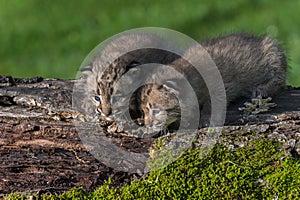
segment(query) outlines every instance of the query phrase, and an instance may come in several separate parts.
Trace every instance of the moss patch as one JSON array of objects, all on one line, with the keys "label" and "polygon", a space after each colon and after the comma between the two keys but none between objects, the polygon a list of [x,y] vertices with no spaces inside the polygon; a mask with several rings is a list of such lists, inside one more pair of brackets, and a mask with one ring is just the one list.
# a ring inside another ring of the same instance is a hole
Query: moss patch
[{"label": "moss patch", "polygon": [[[202,158],[200,149],[196,148],[188,151],[179,159],[161,170],[153,171],[145,178],[138,181],[134,181],[129,185],[117,188],[112,187],[112,181],[108,180],[104,185],[89,194],[81,188],[75,188],[68,192],[58,195],[42,195],[44,196],[32,195],[40,199],[141,199],[243,199],[271,199],[275,198],[282,199],[296,199],[300,197],[300,161],[290,157],[284,158],[283,152],[279,150],[279,143],[265,139],[252,140],[246,147],[241,147],[230,150],[223,145],[216,145],[208,155]],[[27,199],[30,195],[10,194],[6,199]]]}]

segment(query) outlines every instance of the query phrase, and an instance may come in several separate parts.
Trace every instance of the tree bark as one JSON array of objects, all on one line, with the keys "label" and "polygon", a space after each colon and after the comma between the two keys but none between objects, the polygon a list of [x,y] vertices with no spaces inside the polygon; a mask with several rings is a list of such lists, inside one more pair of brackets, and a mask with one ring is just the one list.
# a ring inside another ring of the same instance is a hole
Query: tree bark
[{"label": "tree bark", "polygon": [[[110,177],[114,179],[117,186],[128,182],[133,178],[138,178],[142,175],[121,172],[108,167],[93,157],[87,148],[83,145],[72,120],[79,113],[72,109],[72,91],[75,80],[44,79],[40,77],[27,79],[17,79],[7,76],[0,76],[0,191],[2,195],[12,192],[60,192],[65,191],[75,186],[82,186],[89,191],[99,186]],[[296,135],[298,131],[300,138],[300,88],[289,88],[272,100],[278,105],[267,113],[250,116],[242,116],[238,108],[242,106],[246,99],[240,99],[229,106],[226,121],[225,134],[233,134],[235,130],[244,129],[251,124],[272,124],[276,126],[284,121],[295,125],[289,126]],[[133,152],[147,151],[153,139],[141,140],[130,137],[118,136],[113,141],[126,149]]]}]

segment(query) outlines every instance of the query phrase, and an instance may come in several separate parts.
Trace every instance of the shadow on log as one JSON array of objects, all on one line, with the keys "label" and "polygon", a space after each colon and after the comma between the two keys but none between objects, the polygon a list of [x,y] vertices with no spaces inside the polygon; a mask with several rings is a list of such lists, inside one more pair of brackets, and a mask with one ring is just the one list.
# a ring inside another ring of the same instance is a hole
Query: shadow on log
[{"label": "shadow on log", "polygon": [[[127,183],[132,179],[139,179],[141,175],[122,172],[107,167],[91,155],[81,142],[73,123],[73,117],[77,114],[72,108],[72,91],[75,80],[44,79],[40,77],[27,79],[17,79],[7,76],[0,76],[0,194],[4,195],[13,192],[54,192],[58,193],[76,186],[81,186],[90,191],[100,186],[110,177],[115,181],[115,185],[121,185]],[[274,130],[278,124],[287,124],[285,132],[291,131],[299,144],[300,132],[300,89],[289,88],[272,100],[279,105],[266,114],[243,117],[238,109],[247,99],[241,99],[228,107],[226,124],[230,126],[224,128],[225,134],[232,134],[237,130],[243,130],[251,125],[268,124],[268,128],[264,132],[271,131],[270,126]],[[114,140],[118,144],[122,144],[124,148],[130,151],[147,151],[153,140],[140,141],[134,138],[119,137]]]}]

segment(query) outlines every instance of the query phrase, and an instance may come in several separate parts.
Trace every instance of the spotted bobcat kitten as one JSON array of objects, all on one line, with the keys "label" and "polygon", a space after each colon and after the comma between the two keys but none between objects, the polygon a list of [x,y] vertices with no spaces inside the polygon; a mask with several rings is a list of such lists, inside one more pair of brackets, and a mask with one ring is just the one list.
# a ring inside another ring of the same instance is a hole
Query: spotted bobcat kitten
[{"label": "spotted bobcat kitten", "polygon": [[[96,104],[97,112],[100,113],[103,118],[107,120],[112,120],[112,107],[111,102],[116,100],[111,99],[111,95],[115,89],[116,82],[129,70],[139,65],[150,63],[159,63],[166,64],[171,62],[178,58],[178,56],[162,49],[170,49],[174,48],[170,43],[160,37],[153,34],[145,33],[124,35],[106,44],[100,53],[96,55],[90,65],[84,67],[80,70],[86,75],[87,88],[88,88],[87,94],[91,96]],[[126,52],[129,46],[133,49],[137,49],[130,52]],[[144,48],[140,48],[141,45]]]},{"label": "spotted bobcat kitten", "polygon": [[[222,76],[226,92],[226,99],[228,103],[241,96],[248,97],[253,97],[260,96],[265,97],[272,96],[280,92],[285,86],[286,71],[287,65],[285,54],[281,46],[274,40],[267,37],[255,37],[249,34],[232,34],[227,36],[219,37],[209,40],[201,42],[202,47],[208,52],[218,68]],[[177,89],[180,85],[171,84],[172,90],[167,91],[170,85],[157,85],[153,84],[142,89],[139,94],[140,104],[140,108],[144,114],[145,125],[150,126],[163,127],[167,126],[172,122],[173,126],[178,127],[181,118],[181,114],[185,109],[179,105],[178,97],[180,97],[180,93]],[[182,72],[187,80],[189,80],[196,94],[197,94],[201,116],[199,124],[200,127],[209,125],[210,114],[211,110],[210,96],[204,80],[197,72],[189,62],[182,58],[175,61],[170,65]],[[197,48],[190,47],[185,54],[187,59],[197,54]],[[187,94],[181,94],[183,96]]]}]

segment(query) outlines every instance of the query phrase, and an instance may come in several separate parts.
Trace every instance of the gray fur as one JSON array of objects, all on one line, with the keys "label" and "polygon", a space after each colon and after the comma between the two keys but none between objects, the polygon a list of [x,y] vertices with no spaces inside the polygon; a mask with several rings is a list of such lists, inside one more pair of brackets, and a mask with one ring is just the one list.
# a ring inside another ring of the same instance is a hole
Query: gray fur
[{"label": "gray fur", "polygon": [[[176,55],[167,53],[159,49],[160,47],[170,49],[175,48],[170,43],[155,35],[146,33],[139,34],[132,34],[120,36],[104,46],[100,53],[95,56],[91,64],[87,67],[83,67],[81,71],[86,75],[88,87],[88,94],[92,96],[97,95],[101,97],[101,104],[97,105],[100,113],[105,116],[109,116],[111,113],[111,102],[110,98],[115,86],[115,84],[124,73],[129,70],[130,64],[134,62],[139,64],[152,63],[150,62],[167,64],[178,58]],[[124,54],[128,47],[137,48],[138,50]],[[138,49],[141,43],[144,49]],[[148,48],[147,47],[155,47],[157,49]]]},{"label": "gray fur", "polygon": [[[209,54],[217,66],[222,76],[226,92],[227,102],[230,102],[240,96],[253,97],[260,95],[264,97],[275,95],[285,87],[286,70],[287,66],[286,59],[282,48],[276,41],[267,37],[255,37],[249,34],[232,34],[227,36],[219,37],[199,43]],[[112,52],[118,52],[118,48],[122,47],[124,40],[128,41],[128,37],[124,37],[109,45],[104,49],[103,53],[95,58],[92,64],[92,69],[88,72],[88,76],[87,80],[89,88],[91,88],[90,94],[101,95],[102,99],[101,105],[98,105],[102,114],[108,117],[111,113],[111,102],[110,98],[115,83],[128,69],[126,68],[130,62],[136,61],[142,64],[154,62],[159,63],[168,64],[183,74],[186,79],[189,80],[198,98],[199,106],[201,110],[201,117],[200,126],[207,125],[210,113],[210,97],[204,80],[187,60],[170,54],[152,49],[146,49],[130,53],[120,57],[112,63],[107,63],[104,58]],[[188,95],[182,91],[178,91],[171,85],[162,84],[162,85],[153,84],[142,87],[137,93],[132,102],[132,109],[137,110],[142,116],[146,125],[164,126],[167,118],[178,119],[175,123],[177,127],[181,116],[181,111],[185,108],[180,108],[178,98]],[[166,80],[170,79],[182,81],[182,76],[178,77],[164,74],[164,71],[157,73]],[[190,47],[185,54],[186,58],[192,57],[198,48]],[[147,40],[147,37],[142,37],[140,35],[129,38],[133,44],[141,40]],[[103,68],[109,66],[102,75],[99,73]],[[156,39],[160,43],[164,41],[160,39]],[[153,114],[154,110],[158,111]]]},{"label": "gray fur", "polygon": [[[234,34],[217,38],[201,42],[202,47],[208,52],[218,68],[222,76],[226,92],[227,101],[228,103],[241,96],[250,97],[254,97],[259,96],[266,97],[275,95],[285,88],[285,83],[287,63],[283,50],[276,41],[266,37],[257,37],[247,34]],[[199,106],[201,109],[201,118],[199,126],[205,126],[209,125],[209,119],[211,110],[210,97],[208,90],[204,81],[191,65],[184,59],[177,59],[171,65],[176,69],[182,72],[191,84],[198,97]],[[172,92],[166,93],[165,87],[160,87],[160,91],[151,92],[156,95],[148,96],[145,101],[146,92],[141,94],[141,105],[140,109],[147,115],[150,110],[168,110],[168,112],[162,112],[162,115],[157,118],[165,118],[171,116],[178,119],[175,126],[177,127],[184,108],[180,108],[178,100],[176,101]],[[155,122],[155,126],[164,126],[165,120],[159,124],[154,116],[145,116],[143,118],[152,119],[152,122],[147,121],[147,125]],[[196,54],[195,48],[191,47],[184,55],[188,58]],[[152,87],[157,90],[158,87]],[[149,91],[149,88],[144,89]]]}]

